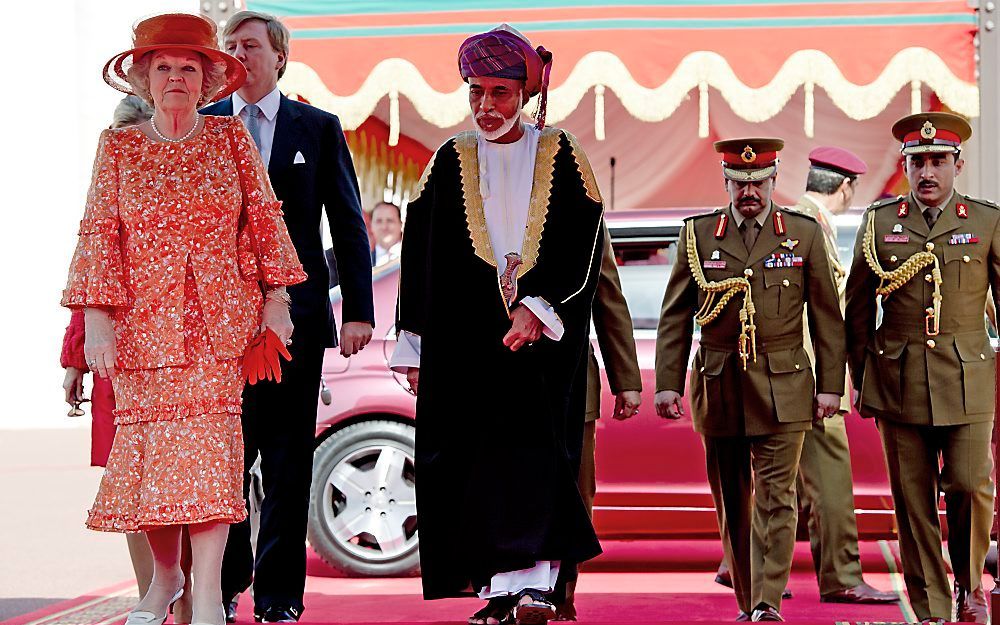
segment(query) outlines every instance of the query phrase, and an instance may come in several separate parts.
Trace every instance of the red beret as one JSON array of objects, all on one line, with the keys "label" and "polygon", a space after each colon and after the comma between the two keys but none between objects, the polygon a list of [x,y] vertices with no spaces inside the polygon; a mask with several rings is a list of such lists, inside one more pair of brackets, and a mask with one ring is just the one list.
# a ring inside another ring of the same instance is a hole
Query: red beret
[{"label": "red beret", "polygon": [[811,151],[808,157],[813,167],[831,170],[847,176],[857,176],[867,172],[867,165],[862,159],[853,153],[843,148],[828,146],[818,147]]}]

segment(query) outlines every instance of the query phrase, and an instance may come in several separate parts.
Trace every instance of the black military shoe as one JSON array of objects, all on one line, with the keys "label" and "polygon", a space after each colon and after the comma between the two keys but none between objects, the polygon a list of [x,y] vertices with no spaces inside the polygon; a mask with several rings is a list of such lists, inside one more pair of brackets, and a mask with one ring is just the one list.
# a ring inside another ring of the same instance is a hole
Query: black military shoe
[{"label": "black military shoe", "polygon": [[227,623],[234,623],[237,618],[237,613],[239,593],[227,599],[228,598],[223,598],[223,604],[225,615],[225,619]]},{"label": "black military shoe", "polygon": [[268,623],[293,623],[299,620],[301,613],[298,609],[290,606],[273,606],[268,608],[262,613],[255,613],[254,617],[257,622]]}]

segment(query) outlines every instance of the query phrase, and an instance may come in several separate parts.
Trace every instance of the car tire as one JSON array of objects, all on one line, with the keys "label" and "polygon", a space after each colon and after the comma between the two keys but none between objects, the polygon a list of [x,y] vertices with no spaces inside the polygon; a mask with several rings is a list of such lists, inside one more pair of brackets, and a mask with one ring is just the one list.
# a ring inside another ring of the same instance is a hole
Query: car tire
[{"label": "car tire", "polygon": [[344,575],[365,577],[395,577],[419,575],[419,556],[417,544],[415,495],[413,469],[415,428],[408,424],[384,420],[373,420],[350,425],[334,433],[317,447],[314,457],[309,514],[308,541],[323,561]]}]

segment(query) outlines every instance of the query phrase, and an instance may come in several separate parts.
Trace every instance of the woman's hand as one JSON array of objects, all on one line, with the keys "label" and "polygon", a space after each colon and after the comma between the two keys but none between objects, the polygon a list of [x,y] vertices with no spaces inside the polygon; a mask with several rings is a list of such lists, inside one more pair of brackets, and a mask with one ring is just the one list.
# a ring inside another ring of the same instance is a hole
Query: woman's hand
[{"label": "woman's hand", "polygon": [[63,385],[65,396],[65,401],[72,406],[77,406],[83,397],[83,382],[85,371],[72,367],[66,367]]},{"label": "woman's hand", "polygon": [[261,332],[269,328],[276,334],[283,344],[290,345],[294,327],[290,318],[290,314],[288,305],[280,301],[273,299],[267,299],[264,304],[262,315]]},{"label": "woman's hand", "polygon": [[85,335],[84,352],[88,367],[99,376],[109,378],[115,375],[116,342],[113,324],[109,313],[105,310],[94,308],[85,308]]}]

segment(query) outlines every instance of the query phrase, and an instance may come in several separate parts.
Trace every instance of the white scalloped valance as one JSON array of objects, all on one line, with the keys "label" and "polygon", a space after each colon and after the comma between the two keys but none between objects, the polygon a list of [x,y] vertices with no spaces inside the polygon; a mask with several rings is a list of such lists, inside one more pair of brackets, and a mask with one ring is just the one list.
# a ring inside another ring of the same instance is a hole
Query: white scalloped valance
[{"label": "white scalloped valance", "polygon": [[[804,134],[813,135],[813,92],[820,87],[849,118],[863,120],[879,115],[902,88],[910,88],[913,112],[919,112],[921,85],[927,85],[949,109],[970,118],[980,116],[979,88],[958,78],[938,55],[929,49],[913,47],[900,50],[870,84],[860,85],[847,81],[832,58],[818,50],[801,50],[791,55],[767,85],[754,89],[741,82],[726,59],[715,52],[699,51],[687,55],[663,84],[651,89],[636,83],[622,60],[608,51],[594,51],[583,56],[560,86],[550,90],[547,118],[552,124],[566,119],[592,89],[597,99],[595,126],[599,138],[604,134],[602,110],[605,90],[611,89],[631,115],[644,122],[658,122],[670,117],[691,91],[697,90],[700,103],[699,135],[708,136],[709,122],[708,90],[714,87],[737,115],[749,122],[765,121],[780,112],[800,86],[806,91]],[[318,107],[338,113],[346,131],[354,129],[370,116],[382,98],[390,96],[390,127],[393,138],[399,134],[398,97],[407,97],[424,120],[441,128],[455,127],[470,115],[465,85],[450,93],[437,92],[425,80],[415,65],[405,59],[393,58],[379,62],[355,94],[333,95],[311,66],[291,61],[280,85],[285,92],[299,94]]]}]

